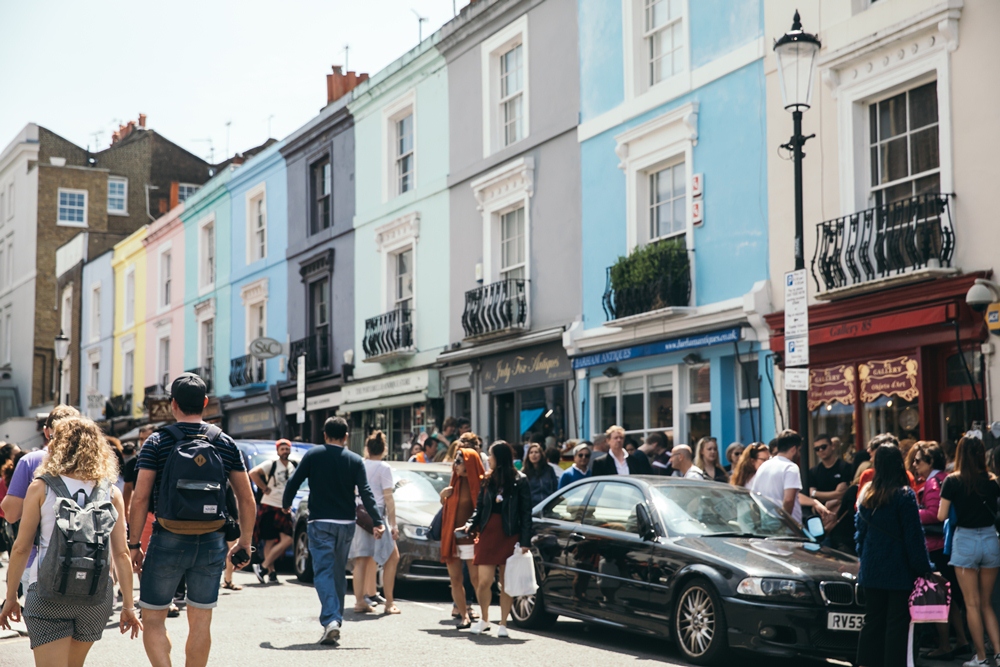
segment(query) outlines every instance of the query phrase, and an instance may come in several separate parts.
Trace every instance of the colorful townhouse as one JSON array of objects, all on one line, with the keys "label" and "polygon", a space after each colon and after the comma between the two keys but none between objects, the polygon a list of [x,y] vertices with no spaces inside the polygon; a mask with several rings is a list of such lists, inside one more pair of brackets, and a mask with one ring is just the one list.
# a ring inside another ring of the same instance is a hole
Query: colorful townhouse
[{"label": "colorful townhouse", "polygon": [[352,446],[359,450],[365,433],[373,428],[383,429],[389,436],[390,457],[399,458],[401,445],[414,433],[434,428],[441,418],[439,370],[433,365],[450,342],[448,294],[451,276],[448,178],[449,114],[447,63],[435,46],[438,32],[356,88],[348,108],[354,119],[355,157],[354,279],[355,344],[352,351],[354,381],[343,385],[340,409],[352,416]]},{"label": "colorful townhouse", "polygon": [[580,77],[579,140],[582,184],[582,317],[563,338],[575,372],[582,437],[588,437],[618,423],[636,441],[654,430],[693,446],[702,436],[715,436],[722,451],[732,441],[768,440],[774,432],[773,396],[767,380],[772,361],[767,352],[768,330],[762,318],[772,310],[768,279],[768,228],[767,155],[774,151],[766,133],[763,13],[761,0],[625,2],[582,0],[578,6]]},{"label": "colorful townhouse", "polygon": [[[231,210],[228,259],[228,339],[219,339],[228,349],[228,381],[230,395],[222,401],[227,433],[234,437],[251,438],[277,438],[285,422],[277,387],[286,377],[286,361],[281,348],[288,344],[287,273],[285,252],[288,245],[288,226],[287,179],[285,161],[281,153],[282,143],[272,144],[251,158],[232,174],[226,186]],[[267,359],[251,356],[251,343],[260,339],[271,339],[278,344]]]},{"label": "colorful townhouse", "polygon": [[81,317],[79,354],[81,362],[79,382],[83,390],[78,407],[82,413],[97,421],[105,419],[105,411],[112,394],[114,355],[115,311],[115,280],[112,262],[115,252],[111,249],[85,263],[82,269],[82,294],[80,308]]},{"label": "colorful townhouse", "polygon": [[526,436],[557,441],[576,436],[579,412],[573,408],[575,377],[562,342],[564,332],[579,318],[581,298],[581,223],[580,146],[576,133],[580,101],[580,70],[577,43],[577,0],[472,2],[444,28],[437,46],[448,63],[449,130],[450,286],[448,293],[448,349],[439,356],[441,390],[446,415],[469,418],[477,434],[518,444]]},{"label": "colorful townhouse", "polygon": [[146,346],[147,324],[145,316],[147,305],[147,256],[144,241],[149,227],[144,225],[114,246],[111,264],[114,275],[114,297],[115,301],[112,360],[112,387],[106,415],[108,419],[123,417],[137,418],[142,416],[146,376]]}]

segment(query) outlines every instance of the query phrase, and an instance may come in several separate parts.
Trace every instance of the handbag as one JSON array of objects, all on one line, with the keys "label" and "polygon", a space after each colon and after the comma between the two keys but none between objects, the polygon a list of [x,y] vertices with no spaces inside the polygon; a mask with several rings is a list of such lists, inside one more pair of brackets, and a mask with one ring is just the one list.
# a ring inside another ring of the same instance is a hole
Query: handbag
[{"label": "handbag", "polygon": [[367,511],[362,505],[355,505],[356,522],[357,526],[370,534],[374,534],[374,523]]},{"label": "handbag", "polygon": [[914,667],[914,659],[913,652],[915,629],[917,623],[948,623],[951,600],[951,590],[949,582],[939,574],[934,573],[923,576],[918,576],[915,581],[913,590],[908,600],[911,621],[909,626],[906,667]]},{"label": "handbag", "polygon": [[431,522],[428,535],[432,541],[440,541],[442,538],[442,518],[443,506],[434,516]]}]

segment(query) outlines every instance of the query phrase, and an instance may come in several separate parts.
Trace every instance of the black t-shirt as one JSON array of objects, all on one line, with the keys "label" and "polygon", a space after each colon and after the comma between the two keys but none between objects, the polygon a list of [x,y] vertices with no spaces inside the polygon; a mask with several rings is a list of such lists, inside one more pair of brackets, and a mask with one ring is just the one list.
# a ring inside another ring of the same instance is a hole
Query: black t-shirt
[{"label": "black t-shirt", "polygon": [[124,483],[130,483],[135,484],[137,479],[137,468],[138,456],[135,456],[124,464],[122,475]]},{"label": "black t-shirt", "polygon": [[978,481],[974,490],[969,492],[958,475],[952,474],[947,477],[941,489],[941,498],[951,501],[957,513],[957,526],[965,528],[980,528],[994,526],[994,517],[997,511],[997,502],[1000,497],[1000,485],[994,480],[990,480],[985,476]]},{"label": "black t-shirt", "polygon": [[841,483],[851,484],[852,478],[852,466],[842,459],[838,458],[829,469],[821,462],[809,470],[809,486],[820,492],[831,492],[836,490],[837,486]]}]

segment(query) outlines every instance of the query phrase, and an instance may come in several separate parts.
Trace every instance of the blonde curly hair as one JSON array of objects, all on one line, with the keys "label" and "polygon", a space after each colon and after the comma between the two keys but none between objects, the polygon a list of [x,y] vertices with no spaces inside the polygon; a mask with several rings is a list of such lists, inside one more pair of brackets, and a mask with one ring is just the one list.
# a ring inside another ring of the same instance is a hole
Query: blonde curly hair
[{"label": "blonde curly hair", "polygon": [[70,476],[85,481],[95,481],[106,480],[112,483],[117,480],[119,473],[117,461],[111,446],[98,426],[91,420],[84,417],[66,417],[55,424],[53,436],[48,445],[48,455],[36,473],[36,477],[45,474]]}]

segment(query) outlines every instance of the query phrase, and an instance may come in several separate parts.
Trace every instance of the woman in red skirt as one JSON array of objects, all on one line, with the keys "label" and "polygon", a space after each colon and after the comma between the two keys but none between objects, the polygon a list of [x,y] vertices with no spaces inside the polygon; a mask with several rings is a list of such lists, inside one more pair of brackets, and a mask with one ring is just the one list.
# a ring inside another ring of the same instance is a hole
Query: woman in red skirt
[{"label": "woman in red skirt", "polygon": [[508,637],[506,624],[513,600],[503,590],[505,563],[519,545],[524,554],[529,551],[532,528],[530,489],[527,478],[516,470],[513,463],[513,449],[506,441],[497,441],[489,449],[490,472],[486,474],[480,487],[475,509],[465,528],[468,533],[478,535],[475,546],[473,563],[478,573],[477,596],[481,609],[481,618],[471,627],[471,632],[478,635],[489,631],[489,607],[492,601],[492,585],[499,567],[501,596],[500,601],[501,613],[499,637]]}]

